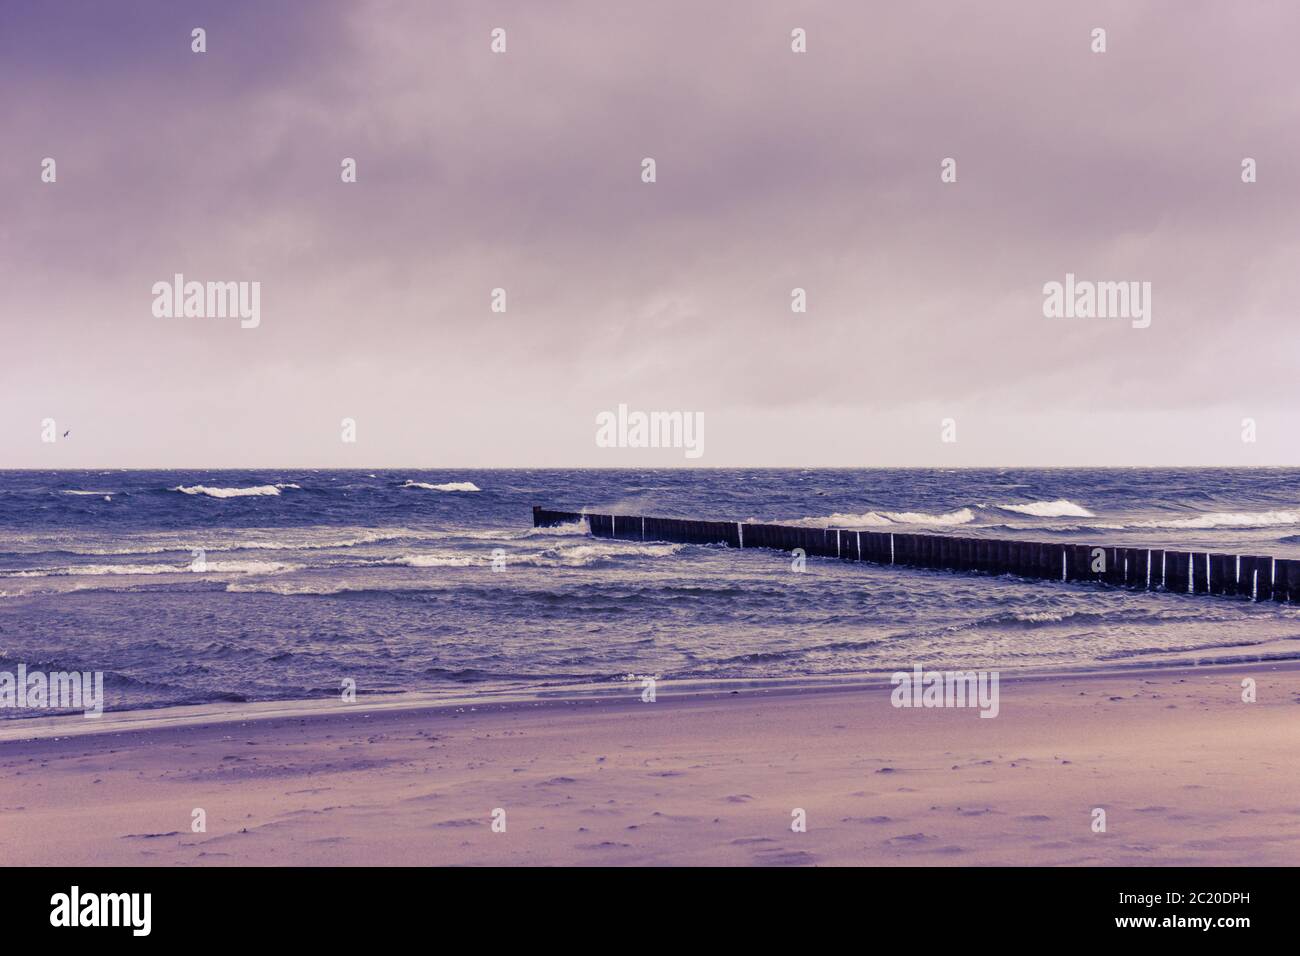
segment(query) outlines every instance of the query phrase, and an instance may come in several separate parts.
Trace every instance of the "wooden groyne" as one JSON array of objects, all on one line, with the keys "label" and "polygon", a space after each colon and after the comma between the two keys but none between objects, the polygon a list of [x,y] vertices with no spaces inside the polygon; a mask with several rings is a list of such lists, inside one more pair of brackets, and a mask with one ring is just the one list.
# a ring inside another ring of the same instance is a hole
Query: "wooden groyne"
[{"label": "wooden groyne", "polygon": [[801,548],[806,555],[916,568],[1015,576],[1048,581],[1104,583],[1115,586],[1180,594],[1223,596],[1300,605],[1300,560],[1267,556],[967,537],[948,535],[857,530],[553,511],[533,506],[534,527],[549,527],[586,520],[592,536],[627,540],[706,544],[791,551]]}]

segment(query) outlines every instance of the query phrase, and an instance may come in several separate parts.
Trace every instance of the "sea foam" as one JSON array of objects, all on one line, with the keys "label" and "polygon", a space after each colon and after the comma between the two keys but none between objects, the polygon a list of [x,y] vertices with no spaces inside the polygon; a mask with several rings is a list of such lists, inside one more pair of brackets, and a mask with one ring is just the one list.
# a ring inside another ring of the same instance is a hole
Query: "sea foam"
[{"label": "sea foam", "polygon": [[270,574],[296,570],[301,566],[286,563],[261,561],[207,561],[202,572],[196,572],[191,565],[149,564],[90,564],[53,568],[24,570],[8,573],[3,576],[24,578],[35,577],[91,576],[112,575],[151,575],[208,573]]},{"label": "sea foam", "polygon": [[781,523],[797,526],[820,528],[832,527],[847,528],[888,527],[902,524],[936,526],[957,526],[975,521],[975,514],[968,508],[961,508],[950,512],[935,514],[920,512],[881,512],[871,511],[861,514],[836,513],[826,517],[807,517]]},{"label": "sea foam", "polygon": [[471,482],[456,482],[440,484],[433,484],[408,480],[400,487],[405,488],[416,488],[426,490],[448,492],[478,492],[482,490]]},{"label": "sea foam", "polygon": [[190,495],[202,495],[217,498],[226,498],[256,496],[279,496],[282,489],[290,488],[295,489],[300,487],[295,484],[277,484],[235,488],[212,487],[203,485],[185,486],[178,486],[170,490]]},{"label": "sea foam", "polygon": [[1264,512],[1210,512],[1193,517],[1183,518],[1156,519],[1134,523],[1128,527],[1162,529],[1259,528],[1300,524],[1300,510],[1277,510]]},{"label": "sea foam", "polygon": [[996,509],[1037,517],[1095,517],[1094,513],[1085,508],[1066,499],[1059,499],[1054,501],[1043,501],[1020,504],[1001,504],[995,505]]}]

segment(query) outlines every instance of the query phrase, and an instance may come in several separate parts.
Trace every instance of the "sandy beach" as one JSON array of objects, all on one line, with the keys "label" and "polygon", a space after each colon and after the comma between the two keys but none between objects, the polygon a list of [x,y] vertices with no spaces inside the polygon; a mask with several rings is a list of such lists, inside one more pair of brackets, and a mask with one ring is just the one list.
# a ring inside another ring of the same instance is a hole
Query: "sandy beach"
[{"label": "sandy beach", "polygon": [[[1000,716],[983,720],[975,710],[894,708],[884,682],[680,694],[663,684],[655,703],[642,703],[638,687],[600,700],[550,699],[477,706],[398,706],[373,702],[252,719],[212,717],[177,723],[163,710],[91,728],[81,717],[61,721],[77,734],[24,740],[12,721],[0,730],[0,839],[9,865],[399,864],[404,865],[894,865],[1294,865],[1300,862],[1300,671],[1290,664],[1260,664],[1002,679]],[[1256,680],[1258,702],[1243,703],[1241,681]],[[1093,832],[1094,807],[1106,810],[1106,832]],[[806,833],[790,829],[795,809],[806,812]],[[206,814],[206,833],[190,829],[196,807]],[[491,826],[496,809],[504,810],[504,833]]]}]

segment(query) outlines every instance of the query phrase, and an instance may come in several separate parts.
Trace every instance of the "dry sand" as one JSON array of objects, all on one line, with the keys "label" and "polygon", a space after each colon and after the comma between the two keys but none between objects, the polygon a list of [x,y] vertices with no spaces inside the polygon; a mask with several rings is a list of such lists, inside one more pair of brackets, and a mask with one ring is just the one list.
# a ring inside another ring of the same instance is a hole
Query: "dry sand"
[{"label": "dry sand", "polygon": [[[1300,859],[1300,670],[1288,664],[1238,666],[1002,680],[1000,716],[983,720],[974,710],[895,710],[887,686],[795,687],[679,695],[663,684],[656,703],[641,703],[637,685],[619,699],[538,701],[476,707],[386,707],[362,701],[334,712],[175,724],[160,713],[61,739],[0,740],[0,844],[6,864],[308,864],[618,864],[796,865],[1173,864],[1296,865]],[[1258,681],[1258,702],[1241,701],[1243,677]],[[793,809],[806,810],[807,833],[791,832]],[[206,833],[191,832],[193,809],[206,810]],[[1107,832],[1092,832],[1093,810],[1106,810]],[[493,808],[505,809],[506,831],[492,832]],[[71,717],[56,725],[83,731],[94,722]]]}]

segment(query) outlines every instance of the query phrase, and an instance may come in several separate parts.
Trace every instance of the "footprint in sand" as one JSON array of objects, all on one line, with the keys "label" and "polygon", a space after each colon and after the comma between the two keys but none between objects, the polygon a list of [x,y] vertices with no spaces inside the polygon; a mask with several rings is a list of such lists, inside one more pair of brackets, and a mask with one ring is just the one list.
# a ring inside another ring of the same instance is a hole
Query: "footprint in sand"
[{"label": "footprint in sand", "polygon": [[121,837],[123,839],[154,839],[181,835],[178,831],[170,831],[163,833],[128,834]]},{"label": "footprint in sand", "polygon": [[810,853],[800,850],[760,850],[755,853],[758,862],[765,866],[807,866],[816,864],[816,858]]}]

